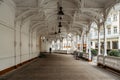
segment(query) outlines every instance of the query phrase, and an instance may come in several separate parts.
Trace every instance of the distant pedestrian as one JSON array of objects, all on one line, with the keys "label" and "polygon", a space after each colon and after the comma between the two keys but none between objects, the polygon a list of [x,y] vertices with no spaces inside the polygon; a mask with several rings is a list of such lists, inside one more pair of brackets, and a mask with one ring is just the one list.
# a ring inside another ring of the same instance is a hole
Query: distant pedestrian
[{"label": "distant pedestrian", "polygon": [[52,50],[50,47],[49,49],[50,55]]}]

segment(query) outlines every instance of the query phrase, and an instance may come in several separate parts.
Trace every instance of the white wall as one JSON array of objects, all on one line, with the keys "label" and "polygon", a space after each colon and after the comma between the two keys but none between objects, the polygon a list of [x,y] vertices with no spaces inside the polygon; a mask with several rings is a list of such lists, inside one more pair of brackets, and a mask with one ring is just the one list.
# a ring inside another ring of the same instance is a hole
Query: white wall
[{"label": "white wall", "polygon": [[49,48],[51,47],[51,43],[49,41],[43,40],[45,41],[41,40],[41,46],[42,44],[41,48],[41,52],[49,52]]},{"label": "white wall", "polygon": [[[32,33],[31,31],[31,35],[29,31],[30,29],[30,20],[29,20],[25,22],[24,23],[23,25],[22,22],[21,21],[17,21],[17,22],[16,26],[17,24],[16,29],[16,44],[17,42],[16,49],[16,53],[17,55],[16,60],[16,64],[18,64],[31,59],[37,57],[39,53],[39,51],[36,46],[37,45],[37,41],[38,41],[36,37],[36,32],[34,32]],[[21,23],[22,24],[21,31],[20,30]],[[20,39],[20,34],[21,32],[21,37]]]},{"label": "white wall", "polygon": [[39,51],[37,47],[38,42],[37,41],[39,40],[36,40],[40,38],[36,38],[37,36],[36,37],[36,32],[33,32],[32,37],[32,44],[31,48],[32,46],[31,54],[31,58],[35,58],[34,57],[39,55]]},{"label": "white wall", "polygon": [[46,52],[49,52],[49,48],[51,47],[51,43],[49,41],[45,42],[47,43],[46,48]]},{"label": "white wall", "polygon": [[[10,67],[14,66],[23,62],[29,60],[38,56],[39,52],[39,51],[36,45],[38,45],[38,42],[36,41],[40,41],[35,39],[37,39],[36,36],[36,32],[33,32],[33,38],[32,36],[30,40],[30,38],[29,32],[30,24],[30,20],[29,20],[22,25],[21,32],[20,32],[20,29],[21,21],[17,21],[16,25],[16,29],[14,24],[15,20],[15,6],[11,0],[5,0],[5,2],[1,4],[0,5],[0,71]],[[21,33],[21,41],[20,38],[20,34]],[[32,40],[31,44],[30,41],[31,40]],[[15,35],[16,33],[16,37]],[[15,44],[16,42],[16,46]],[[21,47],[20,45],[21,43]]]},{"label": "white wall", "polygon": [[13,11],[12,7],[8,6],[7,3],[3,3],[1,4],[0,5],[0,70],[2,70],[14,65],[14,19],[15,19],[14,17],[15,11]]},{"label": "white wall", "polygon": [[22,30],[21,37],[21,47],[22,45],[21,50],[21,54],[22,54],[21,58],[22,62],[27,61],[25,60],[29,60],[29,28],[30,24],[29,26],[30,22],[31,21],[26,21],[28,22],[24,23],[21,30]]}]

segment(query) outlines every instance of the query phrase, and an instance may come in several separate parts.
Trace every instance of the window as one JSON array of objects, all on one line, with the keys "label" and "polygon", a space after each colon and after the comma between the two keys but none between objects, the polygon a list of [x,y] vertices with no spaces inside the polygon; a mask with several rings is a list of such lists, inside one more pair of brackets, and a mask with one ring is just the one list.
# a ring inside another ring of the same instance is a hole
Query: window
[{"label": "window", "polygon": [[101,28],[100,35],[103,35],[104,34],[104,30],[102,29]]},{"label": "window", "polygon": [[113,17],[113,21],[117,21],[117,14],[114,14]]},{"label": "window", "polygon": [[98,34],[98,32],[96,30],[94,35],[97,36]]},{"label": "window", "polygon": [[108,34],[111,34],[111,28],[108,28],[107,31]]},{"label": "window", "polygon": [[104,47],[104,42],[101,42],[101,49],[105,48]]},{"label": "window", "polygon": [[93,42],[91,42],[91,45],[93,45]]},{"label": "window", "polygon": [[112,44],[112,46],[113,44],[112,49],[118,49],[118,41],[113,41]]},{"label": "window", "polygon": [[117,32],[117,27],[115,25],[114,29],[113,33],[114,32],[115,35]]},{"label": "window", "polygon": [[95,49],[99,48],[98,47],[98,43],[96,41],[95,45]]},{"label": "window", "polygon": [[110,42],[107,42],[107,49],[110,49]]},{"label": "window", "polygon": [[107,21],[110,22],[111,22],[111,18],[108,18]]}]

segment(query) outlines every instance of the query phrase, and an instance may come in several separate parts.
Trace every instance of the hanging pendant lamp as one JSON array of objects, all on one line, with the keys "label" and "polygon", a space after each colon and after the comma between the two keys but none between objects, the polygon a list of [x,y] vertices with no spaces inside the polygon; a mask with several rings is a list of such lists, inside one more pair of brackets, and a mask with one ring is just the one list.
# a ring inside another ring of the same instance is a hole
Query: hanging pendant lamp
[{"label": "hanging pendant lamp", "polygon": [[64,8],[60,7],[59,8],[58,15],[64,15],[64,13],[62,9]]}]

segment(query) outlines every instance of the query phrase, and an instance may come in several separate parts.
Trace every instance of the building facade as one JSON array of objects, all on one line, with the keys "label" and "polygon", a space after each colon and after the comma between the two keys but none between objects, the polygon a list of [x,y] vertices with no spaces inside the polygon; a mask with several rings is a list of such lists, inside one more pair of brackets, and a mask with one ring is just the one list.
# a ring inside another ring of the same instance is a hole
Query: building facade
[{"label": "building facade", "polygon": [[[120,11],[116,10],[111,10],[111,12],[110,12],[108,17],[105,23],[106,24],[105,27],[106,25],[106,29],[105,32],[106,30],[107,42],[107,49],[120,49]],[[92,26],[93,28],[91,30],[91,44],[93,49],[97,49],[98,47],[98,29],[96,24],[93,24]],[[104,45],[104,41],[103,43],[104,39],[104,30],[102,25],[100,28],[100,35],[101,49],[105,48],[103,47]]]}]

